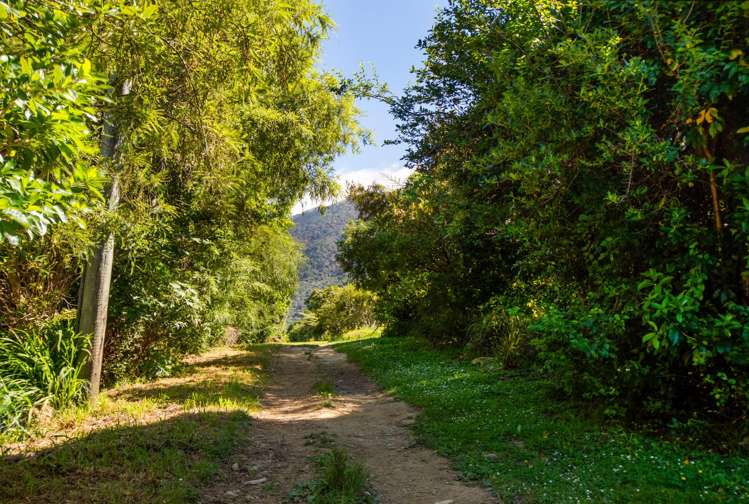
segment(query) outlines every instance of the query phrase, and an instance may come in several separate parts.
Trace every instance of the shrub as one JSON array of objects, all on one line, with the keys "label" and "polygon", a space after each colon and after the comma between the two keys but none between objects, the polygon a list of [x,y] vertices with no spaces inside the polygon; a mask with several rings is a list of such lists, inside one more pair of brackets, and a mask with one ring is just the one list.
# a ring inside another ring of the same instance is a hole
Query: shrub
[{"label": "shrub", "polygon": [[376,297],[371,293],[349,284],[342,286],[332,286],[322,289],[315,289],[306,301],[306,309],[301,320],[294,324],[289,331],[289,340],[294,341],[318,340],[325,339],[330,340],[340,338],[348,331],[365,327],[373,326],[377,323],[374,311]]},{"label": "shrub", "polygon": [[481,354],[489,353],[497,357],[505,368],[513,368],[528,362],[531,353],[530,334],[528,330],[529,318],[523,315],[519,308],[508,309],[503,306],[501,299],[495,298],[480,308],[480,314],[468,328],[469,340],[467,345],[468,349]]},{"label": "shrub", "polygon": [[421,43],[428,60],[415,74],[415,82],[392,107],[414,173],[400,189],[388,192],[381,187],[354,190],[352,197],[363,220],[351,226],[341,244],[341,261],[355,283],[378,294],[388,333],[416,333],[440,344],[470,345],[514,358],[525,341],[532,344],[537,363],[563,392],[605,404],[610,414],[654,419],[662,424],[695,417],[721,423],[746,424],[749,401],[749,135],[745,112],[749,99],[749,58],[746,48],[746,1],[636,2],[625,0],[465,0],[453,0],[439,13],[432,30]]},{"label": "shrub", "polygon": [[285,327],[285,320],[296,283],[300,252],[285,227],[262,226],[254,230],[251,236],[204,239],[189,244],[189,257],[197,262],[186,269],[181,261],[169,260],[168,255],[154,252],[161,246],[171,248],[170,244],[157,242],[144,245],[151,248],[137,268],[131,268],[126,257],[121,257],[115,268],[123,270],[115,280],[110,306],[110,318],[106,344],[106,379],[109,383],[135,376],[149,378],[163,377],[175,370],[185,355],[198,352],[225,339],[226,328],[231,327],[241,342],[264,342],[279,339]]},{"label": "shrub", "polygon": [[43,328],[24,331],[17,331],[0,339],[0,425],[3,430],[23,429],[31,419],[34,412],[46,407],[57,409],[64,408],[82,399],[84,395],[86,382],[81,377],[88,350],[88,338],[74,331],[72,321],[62,321],[53,323]]}]

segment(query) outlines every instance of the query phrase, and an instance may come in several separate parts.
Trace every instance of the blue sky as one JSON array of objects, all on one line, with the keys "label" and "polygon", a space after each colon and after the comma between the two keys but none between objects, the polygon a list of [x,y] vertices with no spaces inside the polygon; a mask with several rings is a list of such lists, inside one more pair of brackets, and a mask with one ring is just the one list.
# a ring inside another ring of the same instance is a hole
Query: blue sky
[{"label": "blue sky", "polygon": [[[422,61],[423,55],[415,47],[418,40],[426,35],[433,22],[437,8],[446,5],[447,0],[320,0],[327,14],[336,22],[336,28],[324,44],[322,58],[318,66],[326,70],[337,70],[346,75],[351,75],[359,69],[361,63],[374,67],[380,79],[387,83],[392,92],[399,94],[411,79],[410,69]],[[350,153],[339,158],[334,166],[342,181],[357,181],[367,184],[374,181],[383,182],[393,178],[400,179],[406,176],[407,171],[401,168],[403,149],[398,146],[382,146],[383,141],[394,138],[395,132],[393,121],[385,104],[370,100],[360,102],[359,106],[363,113],[360,123],[374,132],[375,144],[363,148],[359,154]],[[315,206],[306,201],[304,207]],[[303,207],[298,206],[295,214]]]}]

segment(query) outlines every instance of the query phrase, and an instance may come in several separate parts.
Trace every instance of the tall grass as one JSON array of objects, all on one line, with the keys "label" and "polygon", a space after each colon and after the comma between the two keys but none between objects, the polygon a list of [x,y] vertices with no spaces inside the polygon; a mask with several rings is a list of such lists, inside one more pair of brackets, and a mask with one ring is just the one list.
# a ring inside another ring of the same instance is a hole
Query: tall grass
[{"label": "tall grass", "polygon": [[80,377],[88,352],[88,339],[74,331],[71,322],[65,321],[40,329],[14,332],[0,337],[0,432],[25,431],[35,412],[45,409],[61,409],[74,403],[83,397],[86,383]]},{"label": "tall grass", "polygon": [[293,489],[285,501],[291,503],[324,504],[373,504],[378,502],[369,485],[367,472],[363,465],[351,459],[347,452],[339,448],[334,448],[328,452],[321,455],[317,458],[317,466],[318,478]]},{"label": "tall grass", "polygon": [[30,422],[32,412],[39,402],[40,391],[25,381],[5,378],[0,374],[0,433],[11,431],[17,431]]}]

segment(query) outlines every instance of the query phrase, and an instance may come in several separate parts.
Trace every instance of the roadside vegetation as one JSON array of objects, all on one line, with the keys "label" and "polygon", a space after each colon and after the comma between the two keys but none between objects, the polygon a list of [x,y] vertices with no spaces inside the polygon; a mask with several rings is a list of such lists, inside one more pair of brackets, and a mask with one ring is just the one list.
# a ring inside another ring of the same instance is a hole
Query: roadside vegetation
[{"label": "roadside vegetation", "polygon": [[42,331],[20,332],[0,337],[0,445],[4,441],[27,435],[36,415],[48,415],[55,410],[63,409],[81,401],[85,397],[86,383],[80,376],[88,352],[88,341],[74,330],[69,322],[63,320],[55,324],[49,323]]},{"label": "roadside vegetation", "polygon": [[161,378],[175,372],[184,357],[223,342],[227,333],[244,343],[282,339],[301,260],[300,249],[289,235],[291,207],[305,195],[326,200],[339,190],[329,168],[334,157],[369,137],[356,123],[355,82],[315,69],[322,42],[333,23],[315,2],[220,0],[200,3],[165,0],[149,2],[74,0],[0,0],[0,361],[0,432],[24,435],[35,421],[97,394],[98,390],[126,380]]},{"label": "roadside vegetation", "polygon": [[307,300],[301,318],[290,327],[288,333],[288,339],[293,342],[308,341],[330,341],[348,337],[354,337],[356,335],[346,336],[347,332],[356,330],[363,331],[369,330],[375,331],[377,327],[377,319],[374,311],[377,299],[373,293],[358,288],[351,284],[341,286],[333,285],[325,288],[313,290]]},{"label": "roadside vegetation", "polygon": [[749,434],[749,128],[745,112],[749,97],[749,4],[743,1],[521,0],[453,0],[438,14],[430,34],[419,43],[427,60],[414,71],[415,82],[391,106],[413,175],[395,192],[378,186],[354,189],[351,194],[361,219],[349,227],[338,254],[352,282],[378,296],[375,311],[388,336],[416,336],[497,359],[508,369],[541,371],[563,396],[601,407],[610,420],[703,432],[708,445],[721,450],[747,441]]},{"label": "roadside vegetation", "polygon": [[414,427],[421,441],[450,458],[464,477],[485,483],[505,502],[571,503],[580,502],[643,503],[749,502],[749,457],[706,450],[683,436],[681,431],[636,432],[617,424],[602,425],[592,412],[585,412],[585,405],[562,398],[554,398],[554,385],[542,376],[522,370],[504,370],[498,360],[472,360],[461,358],[457,350],[434,349],[427,341],[413,338],[381,338],[336,344],[336,349],[344,352],[391,394],[423,409]]},{"label": "roadside vegetation", "polygon": [[[749,0],[447,0],[418,46],[425,57],[400,97],[360,72],[349,78],[320,68],[321,49],[333,23],[318,0],[0,0],[0,500],[10,502],[193,502],[250,426],[269,342],[336,343],[386,388],[424,410],[416,426],[423,441],[450,457],[466,477],[484,482],[509,502],[749,502]],[[411,175],[399,188],[353,186],[328,221],[301,217],[320,276],[303,269],[303,293],[330,280],[351,282],[312,290],[301,318],[286,325],[304,257],[292,235],[292,209],[302,198],[329,202],[341,193],[332,171],[336,157],[372,140],[359,124],[358,98],[389,103]],[[334,450],[319,459],[320,476],[297,497],[320,503],[371,501],[364,472],[345,452]],[[333,418],[335,383],[320,381],[313,392]],[[353,215],[338,243],[337,269],[330,245]],[[252,352],[222,347],[229,344],[254,345]]]},{"label": "roadside vegetation", "polygon": [[35,431],[23,441],[3,444],[3,462],[0,466],[0,502],[15,503],[134,503],[152,502],[180,504],[197,501],[201,487],[208,485],[236,448],[238,440],[249,436],[251,427],[250,413],[257,410],[269,349],[246,351],[228,348],[218,348],[200,356],[188,358],[175,377],[117,387],[100,396],[96,405],[65,409],[54,417],[35,424]]}]

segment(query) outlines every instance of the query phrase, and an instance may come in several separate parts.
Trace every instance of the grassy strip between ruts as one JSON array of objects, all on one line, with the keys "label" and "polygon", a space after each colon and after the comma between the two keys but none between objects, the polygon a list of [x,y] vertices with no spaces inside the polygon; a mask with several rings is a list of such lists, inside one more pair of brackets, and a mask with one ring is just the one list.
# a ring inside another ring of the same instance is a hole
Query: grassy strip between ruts
[{"label": "grassy strip between ruts", "polygon": [[460,360],[451,352],[433,349],[427,343],[411,338],[382,338],[338,344],[335,348],[346,353],[389,392],[423,410],[416,424],[417,433],[424,443],[450,458],[465,478],[484,481],[505,502],[542,503],[604,502],[633,503],[749,502],[749,458],[716,454],[586,419],[574,405],[550,398],[548,382],[528,374],[488,369]]},{"label": "grassy strip between ruts", "polygon": [[250,432],[250,412],[259,408],[259,397],[263,371],[270,349],[260,348],[250,351],[222,348],[188,360],[185,369],[177,376],[148,383],[123,386],[108,392],[94,409],[82,408],[62,413],[45,425],[45,433],[24,443],[3,447],[6,453],[0,460],[0,503],[183,503],[197,501],[199,488],[208,482],[239,441]]}]

